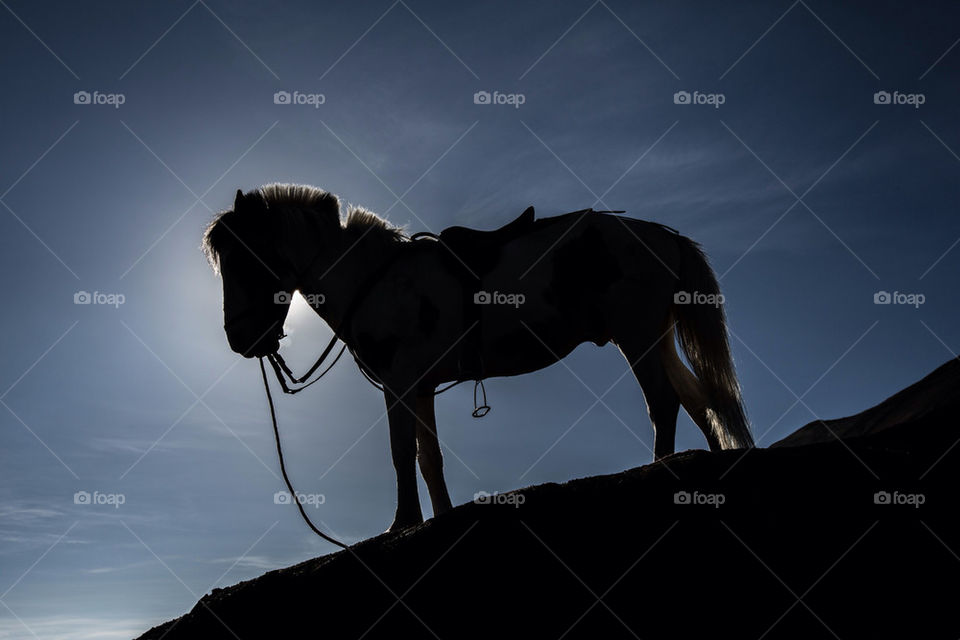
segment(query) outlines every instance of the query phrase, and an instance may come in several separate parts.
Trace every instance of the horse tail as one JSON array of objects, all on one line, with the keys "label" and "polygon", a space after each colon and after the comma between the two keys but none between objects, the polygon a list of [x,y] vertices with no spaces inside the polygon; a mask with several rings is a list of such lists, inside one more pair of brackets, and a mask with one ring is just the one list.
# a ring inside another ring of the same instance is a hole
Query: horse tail
[{"label": "horse tail", "polygon": [[683,236],[677,235],[680,247],[679,282],[671,312],[676,322],[678,341],[699,382],[705,396],[706,412],[711,429],[723,449],[754,447],[729,346],[723,300],[715,274],[699,244]]}]

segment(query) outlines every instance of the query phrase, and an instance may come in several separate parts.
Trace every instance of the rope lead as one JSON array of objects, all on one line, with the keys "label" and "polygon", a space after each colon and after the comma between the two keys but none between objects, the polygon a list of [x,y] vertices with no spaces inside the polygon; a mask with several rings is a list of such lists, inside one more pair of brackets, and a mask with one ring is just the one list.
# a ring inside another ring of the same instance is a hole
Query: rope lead
[{"label": "rope lead", "polygon": [[290,480],[287,473],[283,456],[275,409],[270,389],[263,358],[261,357],[259,361],[261,371],[270,411],[282,475],[286,485],[291,495],[291,500],[297,507],[303,519],[314,533],[331,543],[343,549],[348,549],[347,545],[331,537],[323,532],[314,525],[306,513]]}]

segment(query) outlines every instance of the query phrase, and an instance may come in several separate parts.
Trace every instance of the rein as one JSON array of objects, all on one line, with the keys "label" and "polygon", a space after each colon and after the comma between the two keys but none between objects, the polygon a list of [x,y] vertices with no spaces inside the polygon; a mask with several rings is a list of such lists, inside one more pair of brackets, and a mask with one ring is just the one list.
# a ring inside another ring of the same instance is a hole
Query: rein
[{"label": "rein", "polygon": [[[280,354],[276,352],[266,356],[270,363],[285,394],[294,395],[304,390],[324,377],[340,359],[347,347],[345,342],[333,361],[320,375],[308,383],[303,384],[321,365],[329,354],[339,337],[335,335],[320,357],[307,373],[297,379],[294,375]],[[287,383],[287,377],[292,384],[302,384],[299,388],[290,388]]]},{"label": "rein", "polygon": [[314,525],[307,514],[288,476],[285,465],[280,439],[275,409],[268,382],[265,366],[261,357],[259,362],[270,411],[282,476],[291,495],[291,499],[296,505],[303,519],[314,533],[333,544],[344,549],[349,548],[346,544],[326,534]]}]

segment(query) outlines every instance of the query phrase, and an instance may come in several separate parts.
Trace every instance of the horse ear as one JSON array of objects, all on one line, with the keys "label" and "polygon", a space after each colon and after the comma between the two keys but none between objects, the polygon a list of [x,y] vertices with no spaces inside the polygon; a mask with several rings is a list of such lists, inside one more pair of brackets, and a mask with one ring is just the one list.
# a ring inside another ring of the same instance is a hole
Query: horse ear
[{"label": "horse ear", "polygon": [[244,195],[241,189],[238,189],[236,194],[234,206],[233,207],[234,211],[238,211],[242,207],[244,199]]}]

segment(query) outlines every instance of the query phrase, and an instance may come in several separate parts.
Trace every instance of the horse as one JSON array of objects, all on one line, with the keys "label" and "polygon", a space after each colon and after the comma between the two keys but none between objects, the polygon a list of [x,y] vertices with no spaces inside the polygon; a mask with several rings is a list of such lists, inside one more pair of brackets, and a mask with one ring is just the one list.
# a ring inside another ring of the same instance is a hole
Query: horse
[{"label": "horse", "polygon": [[[417,461],[427,486],[435,517],[453,508],[446,484],[434,410],[435,390],[444,383],[527,374],[557,362],[582,343],[613,344],[622,352],[642,390],[654,432],[654,457],[658,460],[674,453],[677,416],[681,405],[704,435],[711,451],[754,446],[729,348],[722,294],[700,245],[663,224],[589,210],[535,220],[532,208],[500,230],[483,232],[454,226],[437,235],[408,234],[365,208],[352,206],[343,213],[337,195],[306,185],[270,184],[247,192],[237,191],[233,208],[218,213],[203,234],[202,247],[212,268],[222,278],[225,333],[231,350],[247,358],[276,355],[292,293],[298,290],[352,352],[362,370],[382,386],[387,410],[390,444],[397,485],[397,503],[391,532],[423,522],[416,477]],[[693,371],[677,355],[677,342]]]}]

